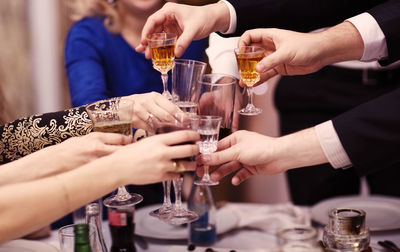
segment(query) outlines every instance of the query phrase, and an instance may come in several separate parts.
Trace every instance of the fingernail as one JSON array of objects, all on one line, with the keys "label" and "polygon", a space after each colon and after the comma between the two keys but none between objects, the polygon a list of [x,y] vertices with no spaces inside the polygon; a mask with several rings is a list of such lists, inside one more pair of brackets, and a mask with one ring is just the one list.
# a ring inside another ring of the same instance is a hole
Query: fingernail
[{"label": "fingernail", "polygon": [[234,185],[238,185],[239,183],[239,179],[237,177],[233,177],[232,180],[232,184]]},{"label": "fingernail", "polygon": [[178,57],[178,58],[182,56],[183,55],[183,51],[184,51],[183,47],[179,45],[178,47],[177,45],[176,52],[176,57]]}]

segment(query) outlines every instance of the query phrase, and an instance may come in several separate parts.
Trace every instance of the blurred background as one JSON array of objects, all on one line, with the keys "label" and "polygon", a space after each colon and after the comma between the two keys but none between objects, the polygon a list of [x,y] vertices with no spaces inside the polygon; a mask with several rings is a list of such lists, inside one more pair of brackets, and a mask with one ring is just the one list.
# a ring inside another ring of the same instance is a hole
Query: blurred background
[{"label": "blurred background", "polygon": [[[32,114],[61,110],[71,107],[63,58],[64,43],[67,32],[72,23],[70,20],[67,5],[69,0],[0,0],[0,35],[1,39],[0,54],[0,87],[5,95],[6,107],[8,114],[8,121]],[[230,178],[225,178],[219,186],[213,188],[217,200],[269,203],[278,203],[290,201],[285,178],[283,174],[271,176],[256,176],[237,187],[231,186]],[[273,90],[277,79],[268,81],[268,91],[255,97],[255,104],[265,110],[259,116],[240,119],[240,128],[254,131],[271,136],[279,136],[277,113],[273,104]],[[190,1],[178,1],[189,4],[203,4],[216,1],[192,0]]]}]

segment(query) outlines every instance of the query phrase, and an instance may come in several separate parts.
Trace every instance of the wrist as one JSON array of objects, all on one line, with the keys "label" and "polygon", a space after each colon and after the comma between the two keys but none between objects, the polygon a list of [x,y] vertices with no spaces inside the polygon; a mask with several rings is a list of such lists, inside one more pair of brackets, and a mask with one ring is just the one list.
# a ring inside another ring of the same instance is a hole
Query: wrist
[{"label": "wrist", "polygon": [[360,34],[356,28],[352,23],[346,21],[342,23],[319,33],[320,37],[318,41],[322,46],[320,47],[321,49],[319,53],[323,66],[343,61],[356,60],[361,59],[364,50],[364,46],[362,38]]},{"label": "wrist", "polygon": [[210,5],[211,8],[208,8],[207,11],[212,11],[212,17],[218,17],[215,21],[214,27],[214,31],[217,31],[222,33],[226,32],[229,28],[230,22],[230,14],[228,6],[224,3],[224,2],[220,1],[218,2]]},{"label": "wrist", "polygon": [[275,159],[280,170],[285,171],[296,168],[315,165],[319,164],[328,163],[328,161],[318,140],[314,127],[313,127],[295,133],[280,137],[276,139],[276,145],[274,145],[278,147],[273,149],[277,150],[274,154]]}]

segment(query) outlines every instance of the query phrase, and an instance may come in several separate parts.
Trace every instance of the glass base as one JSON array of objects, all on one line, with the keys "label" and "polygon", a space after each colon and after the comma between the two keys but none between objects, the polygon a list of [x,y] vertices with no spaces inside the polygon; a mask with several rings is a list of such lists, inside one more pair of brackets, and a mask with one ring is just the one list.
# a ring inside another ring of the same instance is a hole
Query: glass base
[{"label": "glass base", "polygon": [[172,212],[172,204],[171,206],[167,206],[163,207],[163,206],[157,209],[150,212],[149,213],[150,216],[163,219],[166,218],[168,218],[169,214],[170,216]]},{"label": "glass base", "polygon": [[248,116],[256,115],[260,114],[262,111],[262,109],[261,108],[257,108],[253,105],[252,104],[248,104],[245,108],[243,108],[237,112],[239,112],[239,114],[244,115],[250,115]]},{"label": "glass base", "polygon": [[121,196],[116,195],[106,198],[103,202],[103,203],[106,207],[117,208],[121,208],[131,206],[133,206],[143,201],[143,196],[139,194],[131,193],[129,198],[125,197],[125,195]]},{"label": "glass base", "polygon": [[198,180],[194,181],[194,184],[197,185],[203,185],[214,186],[219,184],[219,182],[218,181],[214,181],[201,179],[202,180]]},{"label": "glass base", "polygon": [[168,218],[162,219],[161,220],[169,224],[178,225],[186,224],[197,220],[199,218],[198,214],[192,211],[190,211],[182,209],[183,210],[176,210],[172,211],[170,216]]},{"label": "glass base", "polygon": [[166,91],[165,91],[161,94],[170,101],[173,101],[173,98],[170,92],[168,90]]}]

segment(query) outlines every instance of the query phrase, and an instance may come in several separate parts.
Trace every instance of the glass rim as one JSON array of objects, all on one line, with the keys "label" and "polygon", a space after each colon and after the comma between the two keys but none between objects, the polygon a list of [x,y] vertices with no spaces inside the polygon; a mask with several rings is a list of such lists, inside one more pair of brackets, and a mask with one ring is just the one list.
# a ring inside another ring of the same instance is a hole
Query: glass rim
[{"label": "glass rim", "polygon": [[201,61],[188,59],[175,59],[175,64],[190,65],[190,64],[201,65],[205,66],[208,64],[206,63]]},{"label": "glass rim", "polygon": [[[334,218],[343,219],[341,220],[349,219],[357,217],[364,217],[366,216],[366,212],[364,210],[357,208],[333,208],[329,213],[329,217]],[[351,212],[356,214],[358,215],[350,216],[344,216],[339,214],[342,212]]]},{"label": "glass rim", "polygon": [[222,116],[210,115],[195,115],[197,116],[193,118],[198,118],[200,120],[207,120],[218,121],[222,121]]},{"label": "glass rim", "polygon": [[[63,233],[64,230],[68,230],[68,229],[72,228],[72,232],[73,231],[73,227],[77,225],[78,224],[85,224],[83,223],[74,223],[76,224],[71,224],[64,226],[63,225],[60,229],[59,227],[58,234],[59,236],[72,237],[70,238],[75,237],[75,234],[73,232],[69,233]],[[96,231],[95,232],[95,228],[93,224],[88,224],[89,226],[89,236],[94,235]]]},{"label": "glass rim", "polygon": [[[242,54],[257,53],[265,52],[265,49],[261,47],[257,46],[242,46],[235,48],[234,51],[236,54]],[[253,48],[257,50],[257,51],[246,52],[242,52],[238,51],[242,48]]]},{"label": "glass rim", "polygon": [[95,105],[112,101],[122,101],[132,103],[130,104],[134,105],[134,100],[130,99],[127,98],[123,99],[125,97],[114,97],[106,99],[96,101],[86,105],[85,108],[87,110],[89,109],[87,108],[93,107]]},{"label": "glass rim", "polygon": [[[278,239],[280,238],[282,239],[299,240],[297,241],[305,240],[313,238],[316,238],[318,234],[316,229],[314,227],[305,225],[292,225],[294,226],[289,226],[279,229],[277,233]],[[302,230],[306,232],[301,234],[305,236],[298,237],[300,236],[291,237],[287,237],[291,235],[292,234],[288,232],[293,232],[300,231]]]},{"label": "glass rim", "polygon": [[[228,86],[236,83],[238,80],[239,79],[234,76],[229,74],[219,73],[208,73],[210,74],[205,74],[200,77],[198,81],[199,81],[199,83],[203,85],[220,86]],[[228,77],[232,78],[233,81],[228,83],[215,83],[205,82],[203,79],[210,76],[215,76]]]},{"label": "glass rim", "polygon": [[[160,33],[153,33],[149,35],[146,39],[148,40],[146,41],[162,41],[175,40],[177,39],[177,35],[174,33],[158,32]],[[165,38],[155,39],[157,38],[152,38],[153,35],[162,35],[160,34],[165,34]]]}]

